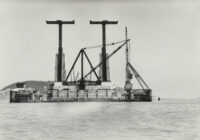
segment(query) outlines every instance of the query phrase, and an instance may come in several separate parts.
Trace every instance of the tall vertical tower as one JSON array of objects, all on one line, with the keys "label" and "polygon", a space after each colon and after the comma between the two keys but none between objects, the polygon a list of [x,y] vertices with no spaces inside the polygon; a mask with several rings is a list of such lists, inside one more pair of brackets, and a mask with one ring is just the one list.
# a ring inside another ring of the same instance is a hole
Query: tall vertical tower
[{"label": "tall vertical tower", "polygon": [[65,74],[65,55],[63,54],[62,41],[62,25],[65,24],[74,24],[74,20],[72,21],[66,21],[59,20],[55,21],[46,21],[47,24],[57,24],[59,28],[59,44],[58,53],[56,55],[56,60],[55,64],[56,62],[55,73],[55,81],[58,82],[62,82],[64,80]]},{"label": "tall vertical tower", "polygon": [[105,82],[110,81],[110,78],[109,79],[108,76],[109,73],[109,77],[110,77],[109,68],[109,64],[107,64],[108,60],[106,60],[107,55],[106,50],[106,25],[109,24],[116,24],[119,22],[117,21],[110,21],[105,20],[101,21],[90,21],[90,24],[98,24],[102,25],[102,53],[99,55],[101,56],[100,60],[102,63],[101,68],[100,66],[100,71],[101,81]]}]

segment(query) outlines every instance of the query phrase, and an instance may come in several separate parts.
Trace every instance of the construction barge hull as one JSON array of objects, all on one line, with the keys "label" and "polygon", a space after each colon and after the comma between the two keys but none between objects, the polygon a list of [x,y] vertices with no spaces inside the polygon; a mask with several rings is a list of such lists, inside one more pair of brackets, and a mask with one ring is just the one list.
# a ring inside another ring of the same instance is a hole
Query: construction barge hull
[{"label": "construction barge hull", "polygon": [[112,92],[108,90],[100,90],[96,92],[91,92],[84,90],[85,91],[74,92],[65,90],[59,91],[54,90],[49,93],[45,95],[43,94],[42,96],[38,95],[35,95],[31,93],[21,95],[23,94],[21,93],[15,93],[11,92],[10,95],[10,103],[39,103],[62,102],[150,102],[152,101],[152,97],[151,90],[143,90],[139,89],[137,90],[133,90],[135,91],[128,94],[123,92]]},{"label": "construction barge hull", "polygon": [[104,99],[96,100],[89,99],[88,101],[88,99],[84,100],[85,99],[81,100],[76,99],[78,100],[52,100],[38,101],[28,101],[22,102],[24,101],[20,102],[9,102],[12,103],[59,103],[57,102],[61,103],[65,102],[65,103],[69,102],[67,103],[74,102],[153,102],[151,101],[144,101],[138,100],[140,101],[136,100],[111,100],[113,99],[109,100]]},{"label": "construction barge hull", "polygon": [[107,99],[101,98],[103,99],[82,99],[66,100],[46,100],[32,101],[33,100],[25,101],[10,101],[10,103],[48,103],[63,102],[152,102],[152,100],[128,100],[116,99],[118,100],[114,99]]}]

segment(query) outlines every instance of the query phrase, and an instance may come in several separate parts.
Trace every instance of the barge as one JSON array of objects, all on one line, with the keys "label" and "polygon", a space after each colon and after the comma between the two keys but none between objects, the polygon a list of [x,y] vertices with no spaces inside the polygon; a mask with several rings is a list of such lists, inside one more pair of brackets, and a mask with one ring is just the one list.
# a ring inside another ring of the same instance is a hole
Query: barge
[{"label": "barge", "polygon": [[[12,89],[10,93],[10,103],[21,102],[91,102],[95,101],[96,102],[100,101],[105,102],[134,102],[139,101],[152,102],[152,91],[130,62],[130,39],[128,39],[127,28],[125,28],[125,40],[106,44],[105,35],[105,24],[117,24],[118,22],[103,20],[105,21],[90,21],[90,24],[102,24],[103,30],[102,35],[103,41],[103,45],[85,47],[80,50],[69,72],[66,77],[65,64],[65,55],[62,48],[62,24],[74,24],[74,21],[64,21],[59,20],[55,21],[47,21],[47,24],[59,24],[59,44],[58,53],[56,54],[55,75],[55,81],[48,86],[48,91],[45,97],[42,92],[41,95],[36,94],[36,91],[25,88],[24,87]],[[112,56],[122,48],[125,47],[126,62],[125,71],[125,81],[124,88],[122,89],[117,88],[111,80],[110,77],[109,61]],[[94,49],[98,47],[102,47],[102,51],[99,55],[101,61],[94,67],[86,53],[87,49]],[[112,45],[118,45],[118,47],[112,52],[110,54],[106,53],[106,48]],[[133,75],[139,84],[141,88],[139,89],[135,89],[132,83]],[[80,71],[75,74],[74,69],[77,64],[79,57],[81,61]],[[89,65],[91,70],[87,72],[84,67],[86,61]],[[93,73],[95,79],[90,77]],[[97,74],[97,69],[99,70],[99,74]],[[78,76],[80,72],[80,77]],[[70,78],[71,75],[71,80],[69,80]]]}]

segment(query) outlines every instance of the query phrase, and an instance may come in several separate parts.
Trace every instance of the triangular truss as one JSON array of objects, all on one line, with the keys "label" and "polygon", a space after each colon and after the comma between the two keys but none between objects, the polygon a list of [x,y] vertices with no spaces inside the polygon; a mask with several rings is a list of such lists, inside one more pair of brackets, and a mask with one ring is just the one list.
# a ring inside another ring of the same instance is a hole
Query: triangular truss
[{"label": "triangular truss", "polygon": [[[100,79],[97,74],[91,62],[92,61],[90,61],[88,56],[84,50],[85,49],[81,49],[76,58],[66,78],[63,84],[67,85],[70,84],[74,84],[72,83],[76,84],[80,84],[83,89],[86,81],[85,78],[83,71],[84,67],[83,64],[84,66],[83,62],[84,64],[84,55],[89,64],[90,65],[92,73],[94,73],[97,79],[97,81],[93,81],[89,81],[89,82],[93,82],[94,85],[94,82],[97,84],[101,83],[100,82]],[[81,57],[81,78],[77,81],[68,81],[69,76],[71,75],[74,68],[76,64],[79,57]]]}]

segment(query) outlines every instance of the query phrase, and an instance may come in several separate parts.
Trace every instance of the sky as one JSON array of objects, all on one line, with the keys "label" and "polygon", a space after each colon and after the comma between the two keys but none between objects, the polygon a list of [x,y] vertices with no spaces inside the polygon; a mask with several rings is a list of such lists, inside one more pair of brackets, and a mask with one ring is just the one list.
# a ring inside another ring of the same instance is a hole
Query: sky
[{"label": "sky", "polygon": [[[98,45],[102,44],[101,26],[97,25],[90,25],[88,20],[118,20],[118,25],[108,25],[106,28],[106,38],[108,43],[125,40],[125,26],[128,26],[128,37],[132,40],[130,41],[131,55],[131,63],[153,91],[153,95],[168,98],[195,98],[200,97],[200,75],[199,77],[200,68],[200,2],[196,0],[191,1],[189,0],[133,0],[116,1],[112,0],[108,1],[94,1],[86,0],[82,1],[76,0],[75,1],[53,0],[48,1],[44,0],[21,0],[17,1],[13,0],[8,1],[4,0],[0,0],[0,63],[1,67],[0,72],[0,88],[12,83],[19,81],[32,80],[54,80],[55,57],[58,47],[58,27],[55,25],[47,25],[45,20],[75,20],[75,25],[63,25],[63,49],[65,54],[66,70],[68,73],[76,56],[81,48],[88,46]],[[124,87],[125,73],[125,50],[121,49],[118,53],[111,58],[110,62],[111,80],[118,86]],[[100,49],[94,50],[87,50],[89,57],[94,65],[99,62],[99,55]],[[114,46],[107,48],[108,53],[117,48]]]}]

